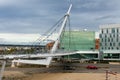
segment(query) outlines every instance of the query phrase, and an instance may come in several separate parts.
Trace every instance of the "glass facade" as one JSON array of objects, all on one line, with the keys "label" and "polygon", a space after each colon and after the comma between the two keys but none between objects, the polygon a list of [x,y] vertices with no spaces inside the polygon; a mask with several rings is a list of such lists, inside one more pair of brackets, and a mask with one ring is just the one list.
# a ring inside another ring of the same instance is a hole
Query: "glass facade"
[{"label": "glass facade", "polygon": [[89,50],[94,50],[95,48],[95,32],[91,31],[72,31],[68,32],[70,31],[65,31],[61,39],[60,44],[62,45],[60,45],[62,49],[67,50],[74,51],[79,50],[83,50],[81,51],[86,50],[84,51]]}]

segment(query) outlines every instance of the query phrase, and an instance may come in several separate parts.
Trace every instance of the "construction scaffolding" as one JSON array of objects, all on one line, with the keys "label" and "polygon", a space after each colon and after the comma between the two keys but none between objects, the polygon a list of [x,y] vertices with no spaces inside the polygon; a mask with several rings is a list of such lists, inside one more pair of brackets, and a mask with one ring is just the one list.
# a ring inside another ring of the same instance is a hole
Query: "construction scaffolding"
[{"label": "construction scaffolding", "polygon": [[65,31],[63,34],[62,38],[61,39],[61,43],[60,41],[61,45],[60,44],[61,48],[68,51],[68,50],[72,51],[83,50],[81,51],[86,50],[84,51],[90,50],[94,50],[95,48],[95,32],[93,31]]}]

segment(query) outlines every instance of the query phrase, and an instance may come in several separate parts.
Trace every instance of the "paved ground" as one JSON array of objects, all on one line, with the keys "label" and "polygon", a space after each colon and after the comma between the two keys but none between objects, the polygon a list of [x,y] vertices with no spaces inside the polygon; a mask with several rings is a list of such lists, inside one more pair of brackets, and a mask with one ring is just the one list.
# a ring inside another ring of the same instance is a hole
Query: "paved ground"
[{"label": "paved ground", "polygon": [[[27,72],[32,73],[44,73],[48,72],[53,73],[68,72],[75,73],[90,73],[88,72],[98,73],[98,72],[100,73],[104,73],[106,69],[107,70],[108,70],[120,73],[120,63],[119,65],[117,64],[100,64],[86,63],[72,63],[64,64],[58,63],[54,63],[48,68],[47,68],[43,66],[44,67],[38,66],[31,66],[33,67],[27,66],[27,65],[21,68],[20,67],[18,68],[12,68],[8,67],[4,70],[8,71],[12,71],[10,70],[15,71],[21,71],[27,73]],[[87,69],[85,68],[89,65],[93,65],[97,67],[99,68],[96,70]],[[74,70],[65,70],[64,67],[65,66],[67,65],[69,66]]]},{"label": "paved ground", "polygon": [[[85,63],[63,63],[65,64],[61,63],[51,63],[53,64],[49,67],[51,68],[47,68],[42,66],[43,67],[39,66],[31,66],[31,67],[27,65],[23,67],[15,68],[6,67],[5,72],[6,72],[5,75],[7,74],[7,76],[15,75],[15,77],[17,77],[17,73],[19,77],[20,74],[22,77],[27,77],[25,80],[38,80],[34,78],[35,79],[30,78],[32,79],[26,79],[31,77],[28,76],[32,76],[31,75],[35,77],[39,76],[38,75],[42,77],[42,76],[46,77],[44,76],[49,75],[51,74],[52,75],[48,77],[52,77],[54,73],[54,75],[58,74],[58,76],[61,76],[61,74],[64,78],[65,76],[62,75],[64,73],[72,73],[72,74],[67,74],[69,75],[69,76],[73,74],[75,77],[75,75],[80,75],[81,73],[81,75],[85,74],[87,78],[87,75],[91,75],[92,76],[91,74],[98,76],[97,74],[101,74],[100,76],[103,76],[103,74],[105,78],[105,72],[106,72],[105,70],[113,71],[114,72],[118,72],[116,73],[120,74],[120,64],[101,64]],[[86,69],[86,65],[87,66],[89,65],[93,65],[98,67],[98,69],[96,70],[90,69]],[[74,70],[65,70],[64,67],[65,66],[68,65]],[[47,79],[39,79],[42,80],[49,80]],[[67,79],[62,79],[61,77],[61,80],[65,80]],[[19,79],[19,80],[23,80],[25,79]],[[55,80],[60,80],[58,79],[54,79]],[[74,80],[78,80],[76,79],[71,79]],[[51,80],[53,79],[54,78],[51,78]],[[86,80],[88,79],[83,79]],[[99,79],[102,80],[104,79]],[[68,75],[66,74],[64,74],[66,75]],[[6,78],[5,80],[7,80]],[[16,79],[14,79],[16,80],[18,79]],[[80,78],[79,80],[81,80]]]}]

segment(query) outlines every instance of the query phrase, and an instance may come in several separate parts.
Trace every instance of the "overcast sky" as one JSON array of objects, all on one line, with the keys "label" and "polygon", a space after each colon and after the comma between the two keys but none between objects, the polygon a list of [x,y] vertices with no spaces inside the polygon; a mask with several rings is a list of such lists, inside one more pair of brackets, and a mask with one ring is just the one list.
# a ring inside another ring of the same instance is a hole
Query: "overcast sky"
[{"label": "overcast sky", "polygon": [[[57,22],[66,12],[69,6],[70,2],[69,2],[70,0],[0,0],[0,33],[5,33],[30,34],[41,34],[43,33]],[[71,24],[72,29],[86,29],[94,31],[98,31],[99,29],[99,25],[103,24],[116,23],[120,23],[120,0],[71,0],[72,2],[73,6],[71,12],[70,18]]]}]

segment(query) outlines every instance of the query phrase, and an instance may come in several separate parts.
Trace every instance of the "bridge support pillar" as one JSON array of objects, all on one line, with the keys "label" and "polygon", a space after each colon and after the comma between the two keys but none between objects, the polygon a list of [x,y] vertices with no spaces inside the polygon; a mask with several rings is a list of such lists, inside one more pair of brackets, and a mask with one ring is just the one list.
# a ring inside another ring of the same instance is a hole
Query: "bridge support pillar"
[{"label": "bridge support pillar", "polygon": [[20,60],[19,58],[17,63],[16,66],[20,66],[20,64],[19,60]]},{"label": "bridge support pillar", "polygon": [[49,65],[46,65],[46,68],[49,68]]},{"label": "bridge support pillar", "polygon": [[15,64],[14,60],[13,59],[11,66],[12,68],[16,67]]}]

